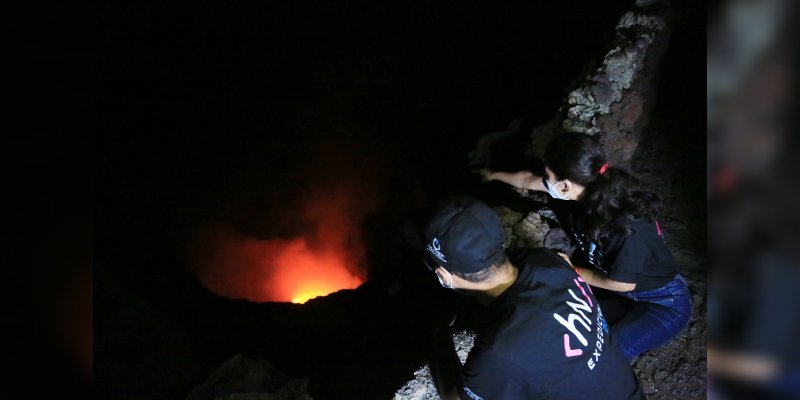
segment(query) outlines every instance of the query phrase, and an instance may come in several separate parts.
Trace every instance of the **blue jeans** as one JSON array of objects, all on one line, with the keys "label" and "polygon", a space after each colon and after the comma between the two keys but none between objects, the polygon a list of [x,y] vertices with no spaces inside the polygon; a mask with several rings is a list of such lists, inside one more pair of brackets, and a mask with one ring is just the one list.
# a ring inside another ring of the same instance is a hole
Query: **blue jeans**
[{"label": "blue jeans", "polygon": [[679,273],[672,281],[657,289],[641,292],[617,293],[634,302],[632,308],[618,321],[612,324],[612,330],[615,340],[623,351],[626,357],[631,358],[662,345],[673,339],[686,327],[692,315],[692,301],[688,286],[684,278]]}]

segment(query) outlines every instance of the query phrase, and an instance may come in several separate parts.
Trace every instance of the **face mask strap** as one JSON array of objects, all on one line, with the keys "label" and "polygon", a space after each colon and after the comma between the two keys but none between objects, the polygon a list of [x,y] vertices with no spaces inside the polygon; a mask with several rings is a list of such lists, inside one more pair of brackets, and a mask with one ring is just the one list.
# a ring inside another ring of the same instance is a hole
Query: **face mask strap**
[{"label": "face mask strap", "polygon": [[[555,198],[564,200],[568,200],[567,196],[561,194],[556,187],[559,183],[564,182],[569,182],[569,186],[572,183],[567,179],[563,179],[558,181],[554,184],[550,184],[546,179],[543,180],[550,195]],[[569,187],[568,185],[567,191],[569,191]]]},{"label": "face mask strap", "polygon": [[449,277],[450,277],[449,282],[450,280],[449,284],[445,283],[445,281],[437,270],[436,274],[440,284],[444,287],[449,289],[453,289],[452,280],[452,273],[443,268],[442,267],[442,271],[446,272]]}]

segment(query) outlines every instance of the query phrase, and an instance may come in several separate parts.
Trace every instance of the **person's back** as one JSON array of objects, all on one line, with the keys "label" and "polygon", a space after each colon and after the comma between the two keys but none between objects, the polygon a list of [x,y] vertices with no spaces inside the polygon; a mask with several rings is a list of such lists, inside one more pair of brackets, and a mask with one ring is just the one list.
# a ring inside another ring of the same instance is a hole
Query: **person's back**
[{"label": "person's back", "polygon": [[615,345],[596,300],[588,287],[560,256],[547,250],[534,250],[527,252],[512,263],[520,268],[517,281],[490,304],[490,319],[478,333],[475,344],[464,367],[462,398],[503,399],[575,399],[582,398],[605,399],[639,399],[643,397],[634,375],[620,349]]}]

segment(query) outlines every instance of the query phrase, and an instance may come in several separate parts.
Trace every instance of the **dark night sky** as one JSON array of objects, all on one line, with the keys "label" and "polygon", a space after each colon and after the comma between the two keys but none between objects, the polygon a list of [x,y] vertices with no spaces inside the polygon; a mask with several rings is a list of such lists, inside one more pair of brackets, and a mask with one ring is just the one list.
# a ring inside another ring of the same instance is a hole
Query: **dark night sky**
[{"label": "dark night sky", "polygon": [[527,117],[538,123],[552,116],[568,83],[577,76],[587,61],[604,53],[603,45],[626,2],[599,7],[591,1],[543,8],[535,4],[499,6],[491,2],[467,2],[456,7],[439,3],[381,2],[363,6],[345,2],[317,3],[290,2],[282,5],[251,3],[226,10],[106,3],[100,12],[104,33],[99,39],[98,71],[107,108],[103,110],[99,152],[101,168],[115,174],[102,184],[125,191],[133,189],[123,177],[156,185],[170,179],[182,181],[189,191],[199,186],[234,184],[250,179],[280,185],[281,172],[302,161],[311,144],[333,140],[366,143],[387,159],[390,165],[436,175],[436,181],[444,182],[479,135],[504,128],[513,117]]},{"label": "dark night sky", "polygon": [[[94,266],[112,271],[128,290],[158,305],[160,291],[174,276],[165,267],[183,271],[181,245],[199,226],[226,223],[257,238],[289,238],[308,229],[310,222],[294,217],[303,201],[352,191],[347,199],[371,199],[366,206],[349,200],[349,212],[366,219],[368,208],[378,215],[374,235],[398,220],[396,215],[418,205],[409,193],[418,191],[431,200],[461,191],[466,155],[481,135],[503,129],[516,117],[533,126],[552,118],[570,82],[579,76],[587,63],[603,55],[617,19],[633,1],[522,2],[503,5],[493,1],[441,2],[239,2],[213,5],[115,1],[98,3],[92,12],[68,12],[62,7],[24,6],[10,26],[31,42],[12,49],[33,60],[32,67],[17,67],[16,102],[7,110],[17,115],[28,131],[4,139],[3,175],[10,187],[30,196],[6,196],[7,208],[36,210],[10,216],[10,226],[28,226],[10,237],[9,249],[49,229],[45,245],[76,233],[70,222],[84,220],[88,211],[79,205],[86,186],[87,131],[95,131],[92,143],[94,191]],[[688,147],[703,157],[701,92],[705,75],[700,70],[705,50],[704,13],[685,8],[683,29],[675,35],[667,57],[658,111],[666,125],[698,130]],[[22,285],[8,297],[57,297],[61,291],[53,289],[78,274],[73,267],[55,271],[52,263],[37,259],[37,268],[14,268],[28,261],[24,255],[4,257],[10,283],[41,279],[35,290]],[[35,358],[51,350],[43,346],[35,353],[19,351],[15,359],[30,357],[17,375],[40,368]],[[70,265],[82,263],[74,249],[53,254],[69,254]],[[9,326],[31,319],[18,309]],[[60,359],[47,365],[53,372],[69,363]],[[74,138],[66,132],[74,130],[84,133]],[[697,103],[683,99],[694,92]],[[76,45],[88,37],[90,46]]]}]

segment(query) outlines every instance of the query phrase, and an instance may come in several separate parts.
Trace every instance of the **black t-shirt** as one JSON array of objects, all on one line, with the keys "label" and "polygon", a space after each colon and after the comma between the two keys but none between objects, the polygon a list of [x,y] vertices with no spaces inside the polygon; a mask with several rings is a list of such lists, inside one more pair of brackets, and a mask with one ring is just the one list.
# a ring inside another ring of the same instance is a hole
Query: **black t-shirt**
[{"label": "black t-shirt", "polygon": [[629,219],[628,221],[631,233],[612,235],[604,247],[603,265],[608,272],[608,278],[621,282],[636,283],[635,293],[656,289],[665,285],[674,278],[678,270],[675,258],[663,240],[660,228],[656,222],[650,222],[645,219]]},{"label": "black t-shirt", "polygon": [[650,222],[645,219],[635,219],[625,216],[619,218],[613,225],[628,225],[631,231],[629,234],[611,233],[608,239],[601,245],[590,239],[586,233],[586,211],[584,206],[575,201],[558,200],[551,202],[551,206],[565,231],[574,239],[578,249],[571,258],[574,265],[596,269],[604,273],[611,279],[622,282],[638,284],[633,292],[647,291],[661,287],[673,279],[678,271],[677,263],[673,255],[664,242],[660,228],[656,222]]},{"label": "black t-shirt", "polygon": [[622,352],[614,343],[597,301],[586,283],[555,253],[545,250],[532,250],[521,255],[514,263],[520,270],[516,282],[491,304],[486,323],[478,332],[474,346],[465,364],[462,377],[464,384],[460,391],[462,399],[577,399],[582,398],[623,400],[643,398],[635,377]]},{"label": "black t-shirt", "polygon": [[586,207],[577,201],[550,199],[549,206],[555,214],[561,227],[571,238],[577,247],[576,251],[570,254],[571,261],[577,266],[593,268],[601,271],[607,273],[603,265],[603,249],[586,235]]}]

